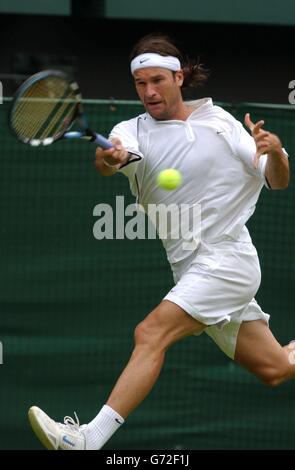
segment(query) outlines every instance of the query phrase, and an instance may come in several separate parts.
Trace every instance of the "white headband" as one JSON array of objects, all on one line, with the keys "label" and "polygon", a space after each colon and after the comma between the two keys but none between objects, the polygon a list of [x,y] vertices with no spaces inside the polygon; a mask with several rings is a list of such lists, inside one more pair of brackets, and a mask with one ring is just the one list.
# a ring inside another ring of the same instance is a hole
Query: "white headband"
[{"label": "white headband", "polygon": [[181,65],[179,59],[173,56],[163,56],[159,54],[155,53],[145,53],[139,55],[132,60],[130,66],[132,75],[136,70],[143,68],[152,67],[159,67],[168,69],[172,71],[177,71],[181,69]]}]

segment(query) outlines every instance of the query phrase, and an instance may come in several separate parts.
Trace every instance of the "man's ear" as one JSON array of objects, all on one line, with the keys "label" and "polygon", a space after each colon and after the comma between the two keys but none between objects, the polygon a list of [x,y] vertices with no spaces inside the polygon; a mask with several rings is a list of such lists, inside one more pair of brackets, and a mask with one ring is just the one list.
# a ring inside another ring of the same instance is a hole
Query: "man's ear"
[{"label": "man's ear", "polygon": [[179,87],[181,87],[183,83],[184,79],[184,75],[182,70],[180,70],[175,72],[175,79],[178,86],[179,84]]}]

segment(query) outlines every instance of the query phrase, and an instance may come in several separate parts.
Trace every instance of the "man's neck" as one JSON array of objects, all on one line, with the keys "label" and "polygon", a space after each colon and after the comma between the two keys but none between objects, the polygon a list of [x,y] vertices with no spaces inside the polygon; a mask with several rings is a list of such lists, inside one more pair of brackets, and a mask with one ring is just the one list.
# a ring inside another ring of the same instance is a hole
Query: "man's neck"
[{"label": "man's neck", "polygon": [[179,120],[186,121],[187,119],[194,110],[194,107],[190,105],[183,103],[182,104],[182,105],[178,111],[175,115],[174,119],[177,120]]}]

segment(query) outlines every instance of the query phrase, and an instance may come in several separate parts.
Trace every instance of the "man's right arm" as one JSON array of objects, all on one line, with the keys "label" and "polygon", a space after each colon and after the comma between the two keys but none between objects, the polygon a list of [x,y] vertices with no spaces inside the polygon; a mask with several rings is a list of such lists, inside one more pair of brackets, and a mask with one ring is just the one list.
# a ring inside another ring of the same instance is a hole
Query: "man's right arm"
[{"label": "man's right arm", "polygon": [[130,156],[127,150],[123,146],[119,139],[112,139],[112,143],[116,146],[113,148],[105,150],[99,147],[96,150],[95,166],[98,172],[103,176],[110,176],[114,175],[121,166],[125,164],[129,160]]}]

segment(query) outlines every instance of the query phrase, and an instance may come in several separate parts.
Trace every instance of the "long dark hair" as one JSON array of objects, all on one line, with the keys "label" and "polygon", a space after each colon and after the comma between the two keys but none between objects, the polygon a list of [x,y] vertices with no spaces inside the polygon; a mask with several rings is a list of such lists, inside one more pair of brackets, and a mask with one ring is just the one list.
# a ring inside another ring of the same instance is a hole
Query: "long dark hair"
[{"label": "long dark hair", "polygon": [[156,53],[165,56],[169,55],[179,58],[184,74],[184,81],[182,87],[183,90],[190,88],[196,88],[204,84],[208,78],[209,72],[198,60],[192,60],[182,54],[178,47],[174,43],[172,39],[167,36],[160,33],[152,33],[140,39],[133,48],[130,54],[130,61],[137,56],[144,53]]}]

